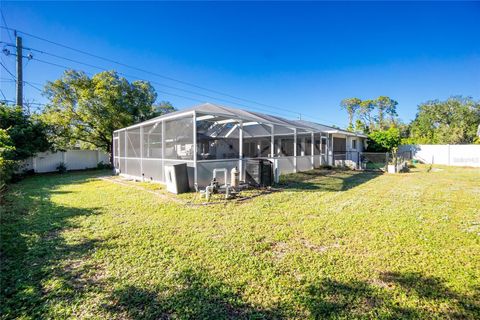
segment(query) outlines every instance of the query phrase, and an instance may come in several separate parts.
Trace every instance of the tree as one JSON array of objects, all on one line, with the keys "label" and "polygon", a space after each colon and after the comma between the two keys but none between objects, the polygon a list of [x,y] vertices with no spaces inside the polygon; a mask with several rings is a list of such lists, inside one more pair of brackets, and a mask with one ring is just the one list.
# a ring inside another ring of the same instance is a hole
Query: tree
[{"label": "tree", "polygon": [[154,116],[158,116],[175,111],[176,110],[170,102],[166,101],[161,101],[160,103],[156,104],[153,105],[154,112]]},{"label": "tree", "polygon": [[401,137],[400,130],[395,127],[391,127],[387,130],[377,130],[370,133],[368,137],[367,144],[367,151],[376,152],[389,152],[398,147],[401,141]]},{"label": "tree", "polygon": [[40,121],[33,119],[18,106],[10,106],[2,103],[0,106],[0,129],[4,129],[4,141],[7,141],[6,136],[8,136],[8,141],[11,141],[11,146],[15,148],[8,153],[8,158],[12,160],[23,160],[36,154],[36,153],[48,150],[50,146],[46,136],[46,126]]},{"label": "tree", "polygon": [[0,201],[1,199],[1,194],[3,189],[6,184],[11,178],[16,169],[17,165],[16,161],[10,159],[15,149],[13,142],[6,129],[0,129]]},{"label": "tree", "polygon": [[380,96],[375,100],[375,104],[377,108],[378,112],[377,123],[378,121],[378,126],[381,130],[382,129],[386,127],[385,122],[385,115],[389,115],[390,117],[391,122],[394,122],[395,117],[397,116],[396,107],[398,104],[398,102],[386,96]]},{"label": "tree", "polygon": [[48,150],[50,146],[46,136],[46,128],[44,124],[32,118],[24,112],[22,108],[17,106],[11,106],[1,103],[0,106],[0,189],[10,180],[14,173],[18,168],[20,161],[35,155],[36,153]]},{"label": "tree", "polygon": [[363,122],[359,119],[357,119],[355,123],[355,131],[357,132],[361,132],[365,133],[367,132],[367,128]]},{"label": "tree", "polygon": [[455,97],[451,97],[445,101],[433,100],[419,105],[416,117],[410,127],[410,143],[427,144],[469,144],[475,142],[478,125],[480,124],[480,103],[471,98]]},{"label": "tree", "polygon": [[396,109],[398,104],[398,102],[394,100],[389,98],[390,100],[390,102],[387,106],[385,110],[386,116],[387,114],[390,118],[391,125],[394,125],[397,117],[398,117],[398,114]]},{"label": "tree", "polygon": [[79,145],[83,148],[99,148],[111,154],[112,146],[112,132],[116,130],[159,115],[172,108],[171,104],[164,102],[157,106],[153,106],[157,96],[153,87],[147,81],[136,81],[130,82],[113,71],[107,71],[99,73],[90,78],[85,73],[72,70],[66,70],[60,79],[47,83],[44,94],[51,100],[41,117],[49,126],[50,130],[49,135],[57,148],[62,149],[74,147]]},{"label": "tree", "polygon": [[367,99],[362,101],[358,110],[358,117],[363,123],[364,132],[368,132],[374,129],[374,118],[372,115],[375,105],[375,101],[370,99]]},{"label": "tree", "polygon": [[346,110],[348,114],[349,118],[349,125],[347,129],[351,131],[353,131],[353,122],[354,116],[356,112],[360,105],[361,101],[359,98],[346,98],[348,99],[343,99],[340,104],[341,108]]}]

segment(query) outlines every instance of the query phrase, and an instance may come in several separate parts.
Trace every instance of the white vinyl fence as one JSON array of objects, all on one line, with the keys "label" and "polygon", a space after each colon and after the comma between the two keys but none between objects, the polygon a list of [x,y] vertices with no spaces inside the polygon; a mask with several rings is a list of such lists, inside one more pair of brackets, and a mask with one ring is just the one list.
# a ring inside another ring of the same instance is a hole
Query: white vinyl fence
[{"label": "white vinyl fence", "polygon": [[412,158],[428,164],[438,164],[454,166],[461,166],[480,167],[480,145],[476,145],[472,144],[473,145],[403,145],[399,147],[399,152],[411,152]]},{"label": "white vinyl fence", "polygon": [[55,172],[60,163],[64,163],[68,170],[80,170],[93,168],[97,167],[98,163],[102,162],[107,165],[110,161],[109,154],[99,150],[68,150],[64,152],[43,152],[36,155],[35,157],[25,160],[20,170],[33,170],[37,173]]}]

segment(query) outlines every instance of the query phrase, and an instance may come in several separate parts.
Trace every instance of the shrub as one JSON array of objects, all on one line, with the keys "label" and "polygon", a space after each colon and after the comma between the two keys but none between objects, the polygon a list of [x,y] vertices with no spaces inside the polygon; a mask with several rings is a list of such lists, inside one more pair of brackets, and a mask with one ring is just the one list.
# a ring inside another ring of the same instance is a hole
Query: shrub
[{"label": "shrub", "polygon": [[10,182],[18,166],[18,165],[17,161],[11,160],[6,159],[0,156],[0,193],[8,182]]},{"label": "shrub", "polygon": [[367,151],[376,152],[386,152],[391,151],[399,145],[401,141],[400,131],[397,127],[392,127],[387,130],[380,130],[374,131],[369,134],[367,144]]},{"label": "shrub", "polygon": [[19,168],[21,161],[35,155],[38,152],[47,150],[50,146],[46,138],[46,128],[43,123],[31,118],[29,114],[25,113],[21,107],[15,106],[10,106],[0,102],[0,189],[3,189],[6,183],[15,181],[20,179],[23,175],[15,172],[21,168]]},{"label": "shrub", "polygon": [[108,163],[99,162],[97,165],[97,169],[112,169],[111,165]]},{"label": "shrub", "polygon": [[60,162],[58,166],[56,168],[59,173],[62,174],[67,172],[67,167],[65,163],[64,162]]},{"label": "shrub", "polygon": [[331,170],[334,168],[330,165],[324,164],[322,165],[318,168],[325,170]]},{"label": "shrub", "polygon": [[2,190],[6,184],[6,183],[10,181],[16,169],[17,165],[17,161],[11,159],[12,155],[15,150],[11,137],[5,129],[0,129],[0,190]]}]

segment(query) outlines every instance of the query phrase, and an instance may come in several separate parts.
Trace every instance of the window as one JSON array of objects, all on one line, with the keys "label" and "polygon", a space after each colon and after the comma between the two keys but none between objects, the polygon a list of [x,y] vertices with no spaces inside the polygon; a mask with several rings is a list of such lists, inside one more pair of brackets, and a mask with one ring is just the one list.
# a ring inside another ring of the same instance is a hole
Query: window
[{"label": "window", "polygon": [[351,145],[352,149],[356,150],[357,148],[357,140],[356,139],[352,139],[352,144]]}]

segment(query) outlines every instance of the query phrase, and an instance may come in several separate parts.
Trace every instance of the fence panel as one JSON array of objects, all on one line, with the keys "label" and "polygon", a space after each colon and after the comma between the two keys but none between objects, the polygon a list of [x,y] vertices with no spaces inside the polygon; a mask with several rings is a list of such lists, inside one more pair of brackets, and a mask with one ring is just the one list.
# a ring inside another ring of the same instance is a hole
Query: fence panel
[{"label": "fence panel", "polygon": [[105,164],[109,164],[109,155],[103,151],[91,150],[68,150],[64,152],[43,152],[39,153],[34,157],[26,159],[21,166],[21,170],[34,170],[34,172],[40,173],[55,172],[60,163],[64,163],[68,170],[80,170],[92,168],[96,168],[99,162],[103,162]]},{"label": "fence panel", "polygon": [[52,172],[57,171],[57,167],[60,163],[64,161],[64,157],[63,152],[58,152],[54,153],[48,152],[41,152],[37,156],[33,158],[33,171],[40,173]]},{"label": "fence panel", "polygon": [[456,166],[463,166],[480,167],[480,145],[402,145],[398,149],[403,152],[407,151],[411,153],[412,158],[426,164],[436,164]]},{"label": "fence panel", "polygon": [[388,163],[388,153],[376,152],[364,152],[360,153],[360,165],[361,169],[365,170],[378,171],[385,171]]}]

